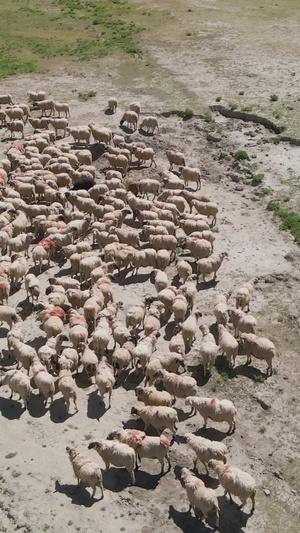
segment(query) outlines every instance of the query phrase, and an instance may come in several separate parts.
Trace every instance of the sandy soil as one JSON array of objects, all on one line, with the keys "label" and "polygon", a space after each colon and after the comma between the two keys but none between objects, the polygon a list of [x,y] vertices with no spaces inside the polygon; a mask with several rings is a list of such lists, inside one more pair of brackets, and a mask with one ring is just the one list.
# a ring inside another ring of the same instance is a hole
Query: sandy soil
[{"label": "sandy soil", "polygon": [[[194,460],[180,437],[187,431],[225,442],[230,449],[230,461],[253,474],[258,483],[257,510],[249,517],[249,504],[241,511],[227,501],[215,479],[200,474],[206,484],[217,489],[221,510],[220,530],[224,533],[299,532],[300,457],[299,448],[300,425],[299,416],[299,250],[288,233],[280,231],[277,223],[266,209],[266,199],[258,188],[252,186],[251,173],[261,172],[265,174],[264,186],[274,189],[272,199],[298,189],[299,148],[273,142],[275,136],[263,127],[215,116],[210,124],[199,118],[183,121],[178,117],[160,118],[160,134],[146,138],[137,132],[133,137],[151,144],[157,153],[158,171],[166,167],[165,148],[174,147],[183,151],[189,164],[202,167],[203,191],[220,204],[215,249],[229,254],[220,271],[217,284],[199,284],[197,303],[203,313],[202,323],[213,325],[212,305],[216,294],[230,289],[234,292],[240,283],[256,275],[259,279],[250,311],[258,318],[258,333],[274,341],[278,352],[273,376],[265,380],[265,364],[254,361],[252,366],[244,367],[245,357],[238,357],[236,368],[230,374],[221,356],[208,383],[204,379],[198,353],[200,334],[187,356],[188,372],[198,380],[199,394],[234,400],[238,410],[237,431],[233,436],[226,436],[226,425],[212,424],[204,432],[200,416],[190,419],[183,401],[177,401],[180,421],[178,436],[171,450],[172,471],[164,476],[159,475],[160,465],[144,459],[133,488],[126,471],[112,468],[104,474],[105,495],[102,501],[90,499],[90,489],[77,489],[71,466],[65,452],[66,445],[73,443],[86,453],[90,439],[106,435],[111,430],[120,426],[141,428],[140,422],[129,415],[132,405],[137,405],[134,388],[143,379],[130,373],[114,390],[111,409],[107,411],[99,405],[95,384],[89,386],[85,376],[80,373],[77,380],[79,391],[79,412],[67,415],[60,393],[56,394],[53,406],[45,410],[35,390],[26,413],[19,402],[9,400],[8,387],[0,390],[0,531],[44,532],[109,532],[148,533],[158,528],[166,532],[204,532],[212,529],[215,522],[201,523],[189,514],[186,496],[174,471],[176,465],[192,467]],[[78,64],[78,75],[61,70],[57,76],[28,76],[7,80],[2,85],[1,93],[10,92],[23,102],[27,90],[45,88],[49,96],[71,104],[72,124],[86,124],[92,119],[119,131],[118,124],[123,107],[138,96],[145,111],[170,109],[173,101],[180,103],[182,110],[194,97],[208,104],[224,89],[230,94],[230,86],[223,78],[209,77],[209,69],[196,61],[193,49],[189,50],[185,66],[173,55],[172,74],[166,73],[165,55],[153,45],[159,66],[156,76],[145,86],[145,66],[140,64],[128,72],[135,74],[129,83],[123,60],[110,65],[108,59],[90,63],[90,68]],[[124,311],[145,293],[156,293],[149,280],[150,270],[145,268],[138,276],[122,278],[114,285],[115,298],[124,301]],[[38,348],[45,342],[45,335],[22,289],[10,296],[9,304],[20,306],[27,326],[26,342]],[[44,292],[49,276],[69,275],[69,265],[58,258],[39,277]],[[120,96],[120,109],[114,118],[103,114],[107,97],[117,92]],[[5,327],[0,327],[1,365],[9,369]],[[249,163],[236,165],[231,154],[238,149],[246,149],[250,157]],[[161,329],[158,350],[166,350],[173,323]],[[84,103],[78,101],[78,91],[97,90],[97,97]],[[132,170],[129,175],[146,177],[157,174],[155,170]],[[268,94],[270,79],[264,77],[263,86],[257,86],[258,93]],[[289,56],[286,66],[285,90],[293,60]],[[249,74],[247,88],[252,95],[256,81]],[[220,139],[216,142],[207,141],[207,134],[212,132]],[[175,277],[175,268],[172,264],[167,270],[169,277]],[[89,455],[104,467],[97,455],[91,451]],[[95,164],[100,171],[105,166],[100,159]],[[289,202],[297,210],[295,194]],[[1,146],[2,153],[9,145],[4,141]],[[266,55],[259,68],[269,61]],[[173,77],[180,81],[172,85]]]}]

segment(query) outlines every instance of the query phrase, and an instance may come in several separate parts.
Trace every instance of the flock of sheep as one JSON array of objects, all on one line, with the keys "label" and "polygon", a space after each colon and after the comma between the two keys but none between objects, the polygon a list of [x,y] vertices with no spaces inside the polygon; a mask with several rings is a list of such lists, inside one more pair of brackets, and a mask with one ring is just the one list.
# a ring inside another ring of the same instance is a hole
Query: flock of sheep
[{"label": "flock of sheep", "polygon": [[[201,313],[196,304],[200,276],[205,282],[211,274],[215,280],[227,252],[213,252],[216,234],[213,230],[219,206],[199,190],[201,183],[201,169],[187,166],[184,154],[170,150],[166,152],[169,169],[158,171],[155,179],[128,176],[127,172],[148,161],[156,166],[154,149],[93,123],[88,126],[68,127],[69,106],[45,99],[45,93],[28,93],[31,104],[14,105],[10,95],[0,95],[0,103],[10,106],[0,110],[0,117],[10,131],[23,133],[26,119],[35,129],[21,141],[13,141],[0,164],[1,199],[0,204],[0,321],[8,325],[7,343],[11,358],[9,368],[2,366],[0,383],[7,386],[23,400],[26,409],[34,384],[46,402],[52,403],[57,390],[62,394],[69,412],[71,400],[78,410],[76,376],[83,371],[99,392],[101,403],[108,396],[108,409],[113,401],[114,387],[121,377],[130,383],[132,373],[143,374],[143,384],[135,388],[136,398],[144,404],[130,410],[142,420],[146,430],[151,425],[159,436],[149,436],[145,431],[118,428],[107,436],[89,444],[102,458],[107,468],[112,465],[126,468],[135,484],[135,470],[142,458],[158,459],[163,474],[166,461],[170,470],[169,450],[180,425],[175,403],[180,398],[203,418],[205,429],[208,420],[227,423],[229,434],[235,431],[236,408],[230,400],[202,397],[196,380],[185,372],[185,357],[200,331],[202,338],[197,356],[203,367],[204,376],[209,377],[218,354],[225,354],[230,369],[234,367],[239,348],[249,364],[252,356],[267,362],[267,372],[271,372],[275,348],[271,340],[255,335],[256,319],[247,312],[257,280],[250,280],[236,290],[236,309],[228,306],[230,294],[219,294],[212,310],[218,325],[218,344],[208,326],[201,324]],[[182,437],[194,454],[195,469],[198,460],[217,476],[226,493],[237,496],[244,506],[250,497],[254,512],[256,484],[252,476],[227,462],[227,445],[186,432]],[[209,488],[190,470],[182,468],[181,480],[196,516],[215,512],[217,527],[219,523],[219,504],[215,491]],[[23,281],[27,295],[46,335],[45,344],[37,350],[26,343],[26,316],[23,322],[18,308],[9,306],[10,295],[20,290]],[[123,304],[116,299],[117,280],[139,273],[140,268],[149,268],[156,294],[142,294],[141,299],[123,311]],[[74,447],[68,446],[67,450],[76,478],[95,490],[99,487],[103,496],[102,472],[100,466]],[[45,294],[41,294],[39,276],[51,263],[51,257],[59,257],[70,270],[70,277],[49,278]],[[91,134],[105,149],[103,157],[111,167],[104,175],[93,166],[89,143]],[[134,102],[120,120],[136,130],[140,117],[140,103]],[[161,328],[173,324],[173,334],[165,354],[155,347]],[[144,117],[139,126],[149,132],[159,131],[157,117]],[[75,145],[56,139],[59,129],[72,135]],[[169,278],[167,271],[173,261],[176,267],[177,281]],[[116,111],[117,101],[110,98],[108,106],[112,114]],[[59,113],[58,118],[44,118],[46,110]],[[36,110],[42,110],[42,118],[30,116]],[[188,186],[190,182],[196,184],[195,190]],[[75,143],[87,144],[84,149]]]}]

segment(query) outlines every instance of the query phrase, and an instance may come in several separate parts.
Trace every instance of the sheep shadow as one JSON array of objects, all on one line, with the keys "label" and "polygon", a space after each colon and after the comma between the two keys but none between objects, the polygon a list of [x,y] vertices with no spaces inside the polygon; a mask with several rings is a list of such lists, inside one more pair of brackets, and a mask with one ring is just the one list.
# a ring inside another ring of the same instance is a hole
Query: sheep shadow
[{"label": "sheep shadow", "polygon": [[123,388],[127,391],[135,389],[138,386],[142,383],[144,379],[144,376],[139,368],[139,372],[137,376],[135,369],[128,374],[128,379],[122,383]]},{"label": "sheep shadow", "polygon": [[200,436],[213,441],[219,441],[219,442],[223,440],[227,437],[229,436],[228,432],[219,431],[219,430],[212,427],[206,428],[206,430],[203,426],[196,431],[194,433],[195,436]]},{"label": "sheep shadow", "polygon": [[184,410],[178,407],[174,407],[177,405],[176,404],[175,402],[175,406],[172,406],[177,409],[178,417],[179,421],[182,422],[190,419],[191,417],[191,412],[189,408],[188,411],[184,411]]},{"label": "sheep shadow", "polygon": [[[99,421],[100,419],[109,409],[106,405],[106,403],[100,403],[100,397],[97,390],[95,390],[90,393],[88,397],[87,410],[87,417],[91,419],[95,419]],[[103,400],[107,403],[108,406],[108,398],[107,397]]]},{"label": "sheep shadow", "polygon": [[75,485],[61,484],[58,479],[55,482],[55,491],[53,492],[58,492],[65,495],[71,499],[72,504],[88,507],[91,507],[95,503],[99,502],[103,498],[92,498],[86,487],[81,482],[79,486]]},{"label": "sheep shadow", "polygon": [[196,379],[197,383],[198,386],[201,387],[207,384],[211,376],[212,375],[206,374],[208,375],[204,376],[204,368],[202,363],[199,364],[195,366],[188,366],[187,368],[193,378]]},{"label": "sheep shadow", "polygon": [[24,320],[30,315],[31,315],[33,310],[34,304],[27,298],[25,298],[25,299],[19,302],[17,306],[20,311],[18,311],[18,315]]},{"label": "sheep shadow", "polygon": [[153,132],[146,131],[141,128],[139,128],[138,131],[139,134],[147,138],[155,137],[154,136],[154,132],[152,131]]},{"label": "sheep shadow", "polygon": [[2,352],[2,356],[0,359],[0,363],[1,367],[9,367],[14,366],[16,362],[14,356],[11,354],[10,353],[8,349],[3,349]]},{"label": "sheep shadow", "polygon": [[[55,274],[55,278],[59,278],[58,279],[62,277],[66,276],[70,274],[71,267],[67,267],[63,269],[59,269],[61,270]],[[64,259],[61,264],[62,264],[66,261]]]},{"label": "sheep shadow", "polygon": [[129,135],[132,135],[136,130],[133,129],[128,127],[128,126],[123,125],[119,124],[119,128],[125,133]]},{"label": "sheep shadow", "polygon": [[266,380],[269,376],[268,376],[267,372],[265,373],[258,369],[252,366],[245,364],[244,365],[240,365],[235,367],[234,369],[235,373],[235,376],[243,376],[248,378],[256,382],[262,382]]},{"label": "sheep shadow", "polygon": [[[142,273],[134,275],[132,273],[130,277],[128,277],[128,278],[124,276],[122,280],[121,278],[119,281],[119,285],[121,286],[135,284],[144,283],[149,280],[150,274],[151,273],[147,273],[141,274]],[[128,273],[127,271],[126,274]]]},{"label": "sheep shadow", "polygon": [[[171,504],[169,507],[169,514],[168,518],[172,520],[177,527],[180,528],[183,533],[202,533],[211,532],[214,528],[214,524],[210,527],[206,527],[204,523],[191,514],[189,510],[185,511],[179,511],[175,509]],[[208,522],[213,524],[214,518],[209,516]]]},{"label": "sheep shadow", "polygon": [[108,110],[107,108],[104,112],[105,115],[111,115],[115,114],[114,111],[108,108]]},{"label": "sheep shadow", "polygon": [[[49,410],[50,414],[50,418],[53,423],[63,423],[70,418],[72,418],[78,411],[71,412],[73,413],[67,412],[67,408],[65,403],[63,397],[59,398],[55,399]],[[74,405],[71,400],[71,409],[75,409]]]},{"label": "sheep shadow", "polygon": [[38,394],[31,393],[30,398],[28,404],[28,411],[30,415],[34,418],[40,418],[46,414],[49,409],[49,402],[50,400],[48,398],[48,403],[46,407],[44,405],[44,398],[42,395]]},{"label": "sheep shadow", "polygon": [[247,525],[248,520],[252,515],[250,512],[246,513],[241,509],[239,509],[239,504],[235,502],[235,501],[231,504],[229,499],[224,495],[218,497],[219,505],[221,510],[220,515],[220,530],[224,533],[242,533]]},{"label": "sheep shadow", "polygon": [[[129,473],[127,472],[125,468],[116,468],[112,466],[108,470],[103,472],[103,484],[104,488],[113,492],[120,492],[127,488],[132,486],[131,478]],[[141,470],[135,470],[136,482],[134,486],[142,488],[149,490],[154,490],[157,486],[161,478],[161,474],[155,474],[153,475]]]},{"label": "sheep shadow", "polygon": [[9,420],[15,420],[20,418],[25,411],[20,399],[20,401],[3,397],[0,397],[0,412],[3,417]]},{"label": "sheep shadow", "polygon": [[197,288],[198,292],[203,291],[201,290],[206,290],[215,288],[219,282],[218,280],[211,279],[211,280],[204,282],[205,281],[200,282],[197,284]]},{"label": "sheep shadow", "polygon": [[40,337],[36,337],[36,338],[26,342],[26,344],[27,344],[33,348],[38,351],[39,349],[40,348],[45,345],[47,340],[45,336],[38,336]]}]

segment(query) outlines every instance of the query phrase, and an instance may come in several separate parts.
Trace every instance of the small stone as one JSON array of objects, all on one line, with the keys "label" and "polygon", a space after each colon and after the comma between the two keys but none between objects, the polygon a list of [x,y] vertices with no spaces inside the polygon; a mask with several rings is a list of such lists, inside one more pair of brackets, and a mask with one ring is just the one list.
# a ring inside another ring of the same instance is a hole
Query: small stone
[{"label": "small stone", "polygon": [[244,186],[242,185],[237,185],[235,188],[235,190],[239,192],[244,190]]},{"label": "small stone", "polygon": [[263,489],[265,494],[265,495],[270,496],[270,494],[271,494],[269,489]]},{"label": "small stone", "polygon": [[217,143],[221,141],[221,137],[217,135],[215,135],[212,133],[208,133],[206,139],[207,137],[207,140],[211,142],[215,142]]}]

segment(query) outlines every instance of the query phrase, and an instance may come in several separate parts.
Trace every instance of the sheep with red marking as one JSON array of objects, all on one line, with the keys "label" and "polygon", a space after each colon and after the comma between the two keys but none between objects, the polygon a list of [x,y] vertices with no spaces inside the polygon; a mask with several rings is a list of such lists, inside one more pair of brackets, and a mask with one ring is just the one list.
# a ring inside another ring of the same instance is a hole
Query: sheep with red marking
[{"label": "sheep with red marking", "polygon": [[103,489],[102,474],[100,466],[96,463],[92,461],[87,457],[81,454],[73,447],[66,446],[66,450],[69,455],[70,460],[73,468],[74,473],[77,479],[79,485],[80,481],[84,482],[89,486],[93,488],[92,499],[94,496],[96,491],[96,487],[99,487],[101,491],[101,500],[103,497]]},{"label": "sheep with red marking", "polygon": [[46,368],[42,365],[38,359],[33,361],[31,367],[32,369],[33,379],[36,385],[40,392],[44,397],[45,400],[44,405],[47,405],[48,398],[50,398],[50,403],[52,406],[55,389],[55,381],[53,376],[47,372]]},{"label": "sheep with red marking", "polygon": [[206,470],[208,476],[208,472],[207,463],[212,459],[220,460],[224,463],[228,462],[227,461],[226,456],[228,453],[228,449],[226,445],[220,442],[216,441],[212,441],[203,437],[194,435],[193,433],[186,433],[183,437],[189,447],[195,452],[196,456],[194,460],[194,468],[196,468],[197,461],[201,461]]},{"label": "sheep with red marking", "polygon": [[96,384],[98,388],[100,396],[100,403],[103,403],[104,395],[107,394],[109,395],[109,403],[108,408],[112,407],[111,406],[111,401],[112,391],[115,384],[115,380],[114,376],[113,367],[109,365],[105,356],[96,368]]},{"label": "sheep with red marking", "polygon": [[192,397],[187,397],[185,401],[186,405],[192,406],[192,414],[197,412],[203,417],[204,421],[204,427],[206,430],[207,424],[207,420],[210,419],[216,422],[226,422],[229,426],[228,433],[234,433],[236,425],[235,419],[237,411],[233,403],[229,400],[221,400],[214,398],[203,397],[199,397],[191,396]]},{"label": "sheep with red marking", "polygon": [[181,473],[181,480],[186,490],[187,494],[190,504],[190,509],[193,508],[194,512],[198,509],[202,512],[206,520],[209,512],[213,512],[216,516],[216,528],[220,527],[219,526],[219,507],[218,500],[216,494],[214,490],[205,486],[204,482],[194,475],[191,471],[186,468],[182,468]]},{"label": "sheep with red marking", "polygon": [[132,484],[135,484],[135,477],[134,473],[135,463],[135,451],[131,447],[126,444],[114,441],[102,439],[99,439],[90,443],[88,447],[90,449],[95,449],[105,463],[106,469],[110,468],[110,464],[119,467],[125,467],[125,468],[131,476]]},{"label": "sheep with red marking", "polygon": [[197,383],[195,379],[189,376],[180,376],[176,374],[167,371],[163,369],[158,369],[154,375],[154,379],[162,381],[164,387],[169,394],[173,395],[174,401],[177,398],[185,398],[193,396],[196,396],[197,392],[198,392]]},{"label": "sheep with red marking", "polygon": [[228,492],[231,503],[232,501],[232,494],[238,496],[242,503],[239,508],[242,508],[250,497],[252,503],[251,514],[254,512],[255,508],[256,483],[255,479],[251,475],[235,466],[228,464],[223,465],[220,461],[212,459],[208,462],[208,467],[212,469],[217,475],[220,483],[225,490],[225,496]]},{"label": "sheep with red marking", "polygon": [[31,391],[30,378],[22,372],[18,370],[8,370],[4,375],[0,375],[0,385],[8,385],[11,390],[11,394],[10,399],[12,399],[14,393],[17,393],[23,401],[25,410],[27,409],[28,402],[30,395]]}]

